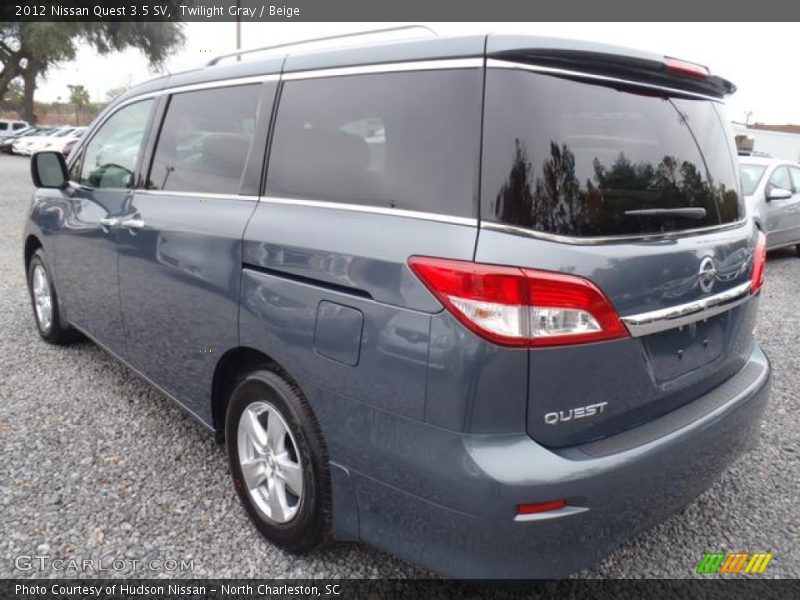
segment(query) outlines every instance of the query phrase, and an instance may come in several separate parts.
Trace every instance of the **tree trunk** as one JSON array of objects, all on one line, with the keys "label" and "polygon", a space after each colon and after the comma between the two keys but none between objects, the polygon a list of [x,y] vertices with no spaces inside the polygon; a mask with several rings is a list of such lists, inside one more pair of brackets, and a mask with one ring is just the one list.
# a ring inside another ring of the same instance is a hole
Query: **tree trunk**
[{"label": "tree trunk", "polygon": [[9,56],[4,64],[3,70],[0,74],[0,103],[4,102],[8,87],[13,80],[20,74],[20,60],[15,56]]},{"label": "tree trunk", "polygon": [[22,75],[24,90],[21,112],[22,119],[27,121],[32,124],[36,124],[38,120],[34,112],[34,96],[36,88],[38,76],[42,70],[42,66],[40,62],[33,59],[28,59],[26,67],[22,71]]}]

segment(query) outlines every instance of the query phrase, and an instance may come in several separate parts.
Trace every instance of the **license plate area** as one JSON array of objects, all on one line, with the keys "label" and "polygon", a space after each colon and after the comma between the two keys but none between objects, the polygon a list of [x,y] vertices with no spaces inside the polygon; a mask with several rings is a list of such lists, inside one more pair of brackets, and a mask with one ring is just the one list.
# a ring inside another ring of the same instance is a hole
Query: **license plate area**
[{"label": "license plate area", "polygon": [[728,328],[729,311],[715,316],[686,325],[650,335],[644,338],[646,350],[655,380],[660,383],[668,382],[716,361],[723,355],[725,344],[725,334]]}]

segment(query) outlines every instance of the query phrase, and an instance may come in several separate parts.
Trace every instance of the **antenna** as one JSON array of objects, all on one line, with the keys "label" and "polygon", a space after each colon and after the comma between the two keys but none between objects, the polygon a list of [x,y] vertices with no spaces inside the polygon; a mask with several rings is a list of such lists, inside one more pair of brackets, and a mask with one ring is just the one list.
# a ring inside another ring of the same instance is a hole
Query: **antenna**
[{"label": "antenna", "polygon": [[208,62],[205,66],[213,66],[217,64],[222,60],[233,57],[241,57],[242,55],[282,48],[286,48],[318,42],[366,36],[381,33],[386,33],[399,31],[420,30],[426,31],[436,38],[438,35],[432,28],[422,25],[407,25],[394,27],[377,29],[343,34],[339,34],[268,46],[242,50],[220,55],[215,57]]}]

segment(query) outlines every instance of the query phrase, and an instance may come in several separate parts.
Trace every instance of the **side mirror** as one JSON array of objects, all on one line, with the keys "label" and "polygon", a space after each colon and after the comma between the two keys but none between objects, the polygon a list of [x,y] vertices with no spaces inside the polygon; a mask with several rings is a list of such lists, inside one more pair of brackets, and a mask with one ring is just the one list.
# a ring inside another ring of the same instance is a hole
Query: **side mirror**
[{"label": "side mirror", "polygon": [[53,151],[42,151],[34,154],[31,160],[31,173],[34,185],[38,188],[52,188],[61,189],[65,187],[68,181],[68,172],[65,160],[61,153]]},{"label": "side mirror", "polygon": [[790,190],[785,189],[776,187],[771,187],[768,191],[766,195],[766,201],[778,200],[782,200],[791,198],[793,194]]}]

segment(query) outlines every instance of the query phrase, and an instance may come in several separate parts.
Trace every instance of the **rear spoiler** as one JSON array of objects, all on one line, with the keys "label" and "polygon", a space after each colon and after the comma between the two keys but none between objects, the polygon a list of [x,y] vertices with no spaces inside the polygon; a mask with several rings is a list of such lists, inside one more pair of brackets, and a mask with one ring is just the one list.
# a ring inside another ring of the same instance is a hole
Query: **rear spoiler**
[{"label": "rear spoiler", "polygon": [[701,65],[665,56],[661,61],[642,57],[581,50],[546,47],[540,48],[505,50],[487,53],[487,58],[539,66],[565,71],[564,76],[576,76],[580,72],[624,80],[634,85],[640,83],[659,86],[721,98],[736,91],[736,86],[728,80],[711,74],[707,68]]}]

